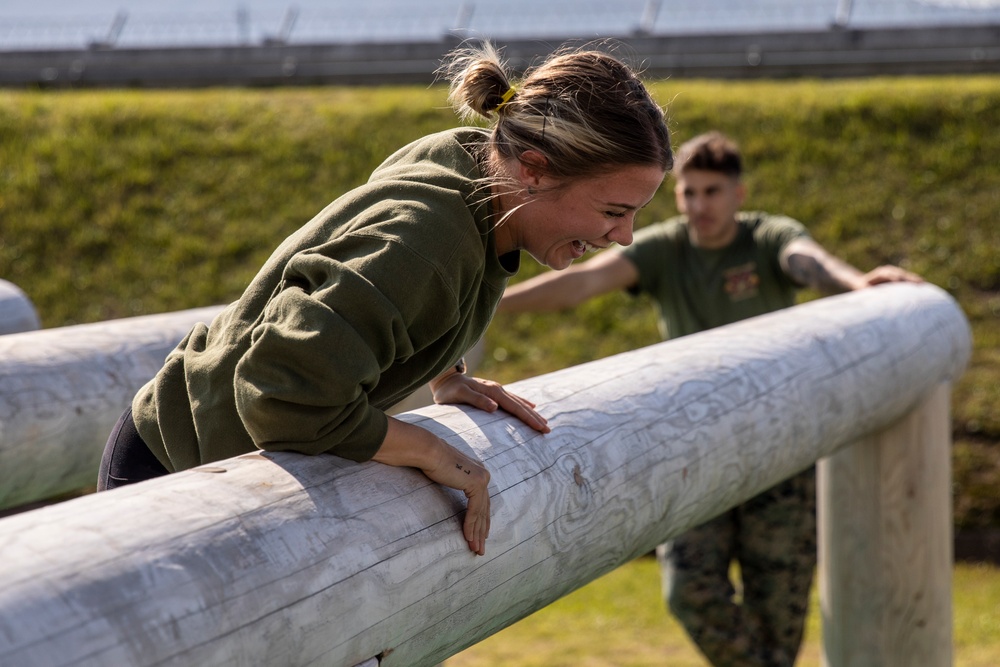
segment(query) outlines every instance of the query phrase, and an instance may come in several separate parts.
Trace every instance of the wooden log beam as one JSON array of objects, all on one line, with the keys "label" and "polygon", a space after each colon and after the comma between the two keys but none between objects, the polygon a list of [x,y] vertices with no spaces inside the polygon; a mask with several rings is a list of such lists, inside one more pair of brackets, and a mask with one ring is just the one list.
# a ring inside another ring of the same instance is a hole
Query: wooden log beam
[{"label": "wooden log beam", "polygon": [[428,407],[399,417],[426,427],[483,460],[491,472],[493,528],[484,558],[470,554],[459,531],[465,499],[410,470],[323,456],[254,453],[181,473],[0,520],[0,665],[358,664],[380,655],[382,667],[430,665],[454,654],[656,546],[908,414],[936,386],[961,374],[971,352],[968,324],[952,298],[931,285],[890,285],[828,299],[513,384],[511,389],[537,402],[554,430],[540,436],[508,416],[445,406]]},{"label": "wooden log beam", "polygon": [[[0,511],[94,486],[102,450],[112,427],[137,390],[159,369],[164,358],[196,321],[210,321],[222,307],[211,307],[168,314],[115,320],[96,324],[53,329],[32,337],[10,338],[0,341],[0,469],[8,472],[10,481],[0,485]],[[391,409],[393,414],[434,403],[430,390],[426,385]],[[467,367],[473,372],[484,355],[482,341],[466,354]],[[0,319],[5,315],[3,293],[0,283]],[[20,304],[15,312],[25,312]]]},{"label": "wooden log beam", "polygon": [[37,330],[41,325],[33,304],[24,292],[11,282],[0,279],[0,335]]},{"label": "wooden log beam", "polygon": [[0,509],[11,508],[95,485],[103,447],[113,426],[138,389],[157,372],[166,356],[197,321],[209,321],[222,307],[212,307],[0,336]]}]

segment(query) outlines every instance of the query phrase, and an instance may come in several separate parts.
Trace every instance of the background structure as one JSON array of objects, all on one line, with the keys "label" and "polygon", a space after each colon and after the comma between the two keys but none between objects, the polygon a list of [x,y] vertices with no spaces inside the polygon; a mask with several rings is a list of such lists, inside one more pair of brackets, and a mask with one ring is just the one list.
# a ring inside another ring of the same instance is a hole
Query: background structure
[{"label": "background structure", "polygon": [[167,7],[153,0],[94,0],[82,8],[71,0],[9,0],[0,5],[0,86],[159,86],[429,83],[442,54],[464,39],[490,39],[504,46],[514,65],[521,66],[567,40],[616,39],[654,76],[724,78],[1000,72],[1000,0],[764,0],[752,3],[718,0],[693,3],[676,0],[551,0],[541,3],[525,0],[491,3],[474,0],[372,0],[364,4],[337,0],[178,0]]}]

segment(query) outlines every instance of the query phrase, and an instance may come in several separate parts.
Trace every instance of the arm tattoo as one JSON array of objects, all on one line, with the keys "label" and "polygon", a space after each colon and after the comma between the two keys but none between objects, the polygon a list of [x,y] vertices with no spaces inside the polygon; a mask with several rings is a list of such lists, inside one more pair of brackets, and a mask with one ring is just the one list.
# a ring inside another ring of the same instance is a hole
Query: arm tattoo
[{"label": "arm tattoo", "polygon": [[821,290],[823,285],[830,283],[831,277],[828,271],[812,256],[796,253],[791,253],[786,257],[787,271],[790,278],[799,284]]},{"label": "arm tattoo", "polygon": [[861,275],[859,271],[841,260],[810,244],[803,244],[789,249],[784,262],[787,275],[797,283],[817,290],[825,294],[835,294],[851,290],[855,277]]}]

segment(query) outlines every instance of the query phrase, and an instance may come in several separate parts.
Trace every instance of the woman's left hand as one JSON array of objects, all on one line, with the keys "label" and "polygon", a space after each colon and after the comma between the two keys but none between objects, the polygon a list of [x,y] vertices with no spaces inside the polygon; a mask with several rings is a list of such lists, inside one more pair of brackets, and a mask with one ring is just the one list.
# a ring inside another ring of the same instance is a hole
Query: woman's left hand
[{"label": "woman's left hand", "polygon": [[452,370],[430,381],[430,386],[436,404],[467,404],[491,413],[501,408],[542,434],[550,432],[546,419],[534,410],[535,404],[523,398],[508,392],[498,382],[472,377]]}]

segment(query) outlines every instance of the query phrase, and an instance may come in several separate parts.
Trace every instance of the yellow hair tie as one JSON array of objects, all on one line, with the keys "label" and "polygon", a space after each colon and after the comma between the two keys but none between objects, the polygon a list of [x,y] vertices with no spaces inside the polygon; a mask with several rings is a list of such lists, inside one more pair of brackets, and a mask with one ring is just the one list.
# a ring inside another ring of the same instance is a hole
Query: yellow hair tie
[{"label": "yellow hair tie", "polygon": [[493,111],[498,112],[513,98],[516,93],[516,88],[512,86],[501,96],[502,102],[496,106]]}]

